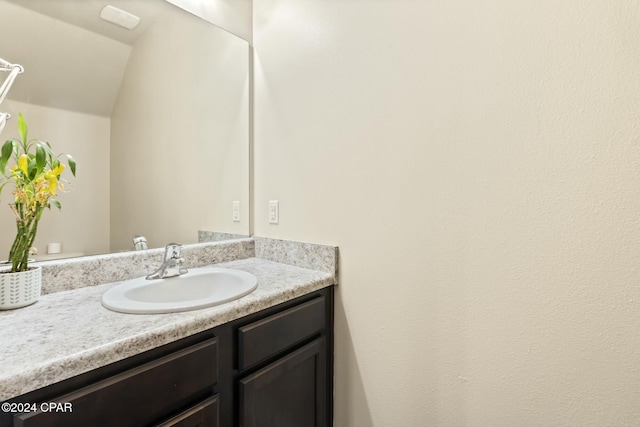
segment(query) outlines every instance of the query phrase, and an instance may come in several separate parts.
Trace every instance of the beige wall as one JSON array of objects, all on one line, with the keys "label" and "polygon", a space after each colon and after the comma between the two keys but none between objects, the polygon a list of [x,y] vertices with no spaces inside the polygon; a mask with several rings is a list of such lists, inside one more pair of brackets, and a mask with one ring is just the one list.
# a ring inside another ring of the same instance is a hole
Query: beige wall
[{"label": "beige wall", "polygon": [[[640,12],[636,0],[596,1],[432,1],[254,0],[255,89],[255,235],[340,245],[341,271],[336,310],[335,426],[567,426],[640,425],[640,78]],[[280,200],[280,225],[266,223],[269,199]]]},{"label": "beige wall", "polygon": [[[188,16],[167,16],[148,30],[134,46],[112,116],[111,165],[111,250],[131,249],[131,239],[137,234],[146,235],[150,247],[159,247],[175,241],[185,243],[196,241],[198,229],[248,235],[249,190],[248,151],[248,74],[249,48],[247,43],[203,21],[195,21]],[[232,222],[232,201],[241,201],[241,222]],[[191,44],[184,43],[185,39],[199,41]]]},{"label": "beige wall", "polygon": [[[18,137],[17,126],[18,113],[22,112],[29,126],[29,137],[49,141],[56,153],[71,153],[77,161],[77,178],[73,177],[67,170],[62,177],[69,181],[65,186],[69,192],[59,194],[58,199],[62,205],[61,211],[54,207],[44,213],[39,225],[35,245],[41,255],[46,254],[47,243],[62,243],[63,253],[82,253],[87,255],[107,252],[109,247],[109,155],[110,125],[108,118],[44,107],[7,100],[2,105],[3,111],[11,112],[13,116],[2,133],[2,142],[13,137]],[[13,188],[9,185],[3,190],[0,202],[0,259],[6,259],[12,242],[15,237],[15,223],[13,215],[8,206]]]}]

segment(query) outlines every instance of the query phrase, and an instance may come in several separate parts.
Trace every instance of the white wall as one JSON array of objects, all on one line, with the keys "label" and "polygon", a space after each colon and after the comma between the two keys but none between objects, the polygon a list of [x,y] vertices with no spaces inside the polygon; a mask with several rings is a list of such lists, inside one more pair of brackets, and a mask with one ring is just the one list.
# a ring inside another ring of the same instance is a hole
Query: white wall
[{"label": "white wall", "polygon": [[[131,48],[125,44],[80,27],[15,4],[0,0],[0,14],[2,21],[0,28],[0,57],[10,62],[22,65],[25,71],[16,79],[10,93],[11,99],[31,104],[107,117],[111,114]],[[37,2],[42,5],[54,4],[58,11],[68,11],[78,5],[78,1],[72,0],[66,6],[59,0],[53,2]],[[92,17],[104,24],[113,25],[100,20],[97,9]],[[35,2],[21,2],[33,7]],[[6,73],[2,73],[0,79],[4,80]]]},{"label": "white wall", "polygon": [[209,0],[205,2],[198,0],[167,0],[167,1],[204,19],[248,41],[252,41],[252,0]]},{"label": "white wall", "polygon": [[[640,164],[640,11],[637,1],[383,0],[372,2],[333,0],[254,0],[255,98],[255,235],[340,245],[341,272],[336,311],[335,426],[567,426],[640,425]],[[269,199],[280,200],[280,225],[266,223]]]},{"label": "white wall", "polygon": [[[7,124],[2,134],[2,143],[7,139],[19,137],[17,126],[18,113],[22,112],[27,122],[29,130],[29,137],[48,141],[57,154],[66,153],[73,155],[77,162],[77,174],[75,179],[68,169],[61,176],[69,182],[64,184],[67,192],[58,194],[57,198],[62,204],[62,211],[54,207],[44,213],[39,225],[34,246],[39,249],[39,255],[46,254],[47,243],[61,242],[63,253],[82,253],[86,255],[108,252],[109,246],[109,156],[110,122],[108,118],[23,103],[6,99],[2,105],[2,109],[11,113],[13,117]],[[0,197],[0,259],[6,259],[15,235],[15,218],[8,205],[12,200],[13,187],[9,184],[4,188]]]},{"label": "white wall", "polygon": [[[249,47],[246,42],[203,21],[195,21],[189,16],[166,15],[145,33],[135,45],[131,55],[112,117],[111,157],[112,161],[111,188],[111,251],[131,249],[131,239],[137,234],[146,235],[150,247],[159,247],[173,241],[186,243],[196,241],[198,229],[240,234],[248,234],[249,191],[248,150],[248,73]],[[241,201],[241,222],[232,222],[232,201]],[[191,44],[184,43],[184,39],[199,41]],[[176,38],[175,33],[185,37]]]}]

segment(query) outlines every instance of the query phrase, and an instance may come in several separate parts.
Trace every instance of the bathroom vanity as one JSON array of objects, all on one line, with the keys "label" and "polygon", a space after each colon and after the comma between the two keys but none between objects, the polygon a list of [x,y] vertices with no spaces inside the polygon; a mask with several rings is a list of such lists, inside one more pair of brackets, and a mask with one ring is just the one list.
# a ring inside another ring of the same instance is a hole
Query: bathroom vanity
[{"label": "bathroom vanity", "polygon": [[[9,404],[15,403],[14,414],[3,413],[2,426],[31,427],[58,426],[63,427],[109,426],[130,427],[153,426],[284,426],[327,426],[331,416],[332,370],[332,314],[333,288],[329,287],[181,340],[10,400]],[[27,409],[19,414],[17,409]]]},{"label": "bathroom vanity", "polygon": [[[3,403],[0,419],[0,427],[95,426],[139,427],[144,426],[275,426],[279,427],[330,426],[332,421],[333,367],[333,287],[336,278],[330,274],[257,258],[251,258],[220,264],[226,267],[242,269],[256,275],[260,284],[256,291],[236,301],[202,310],[158,315],[135,315],[110,312],[99,305],[99,296],[115,284],[99,285],[46,295],[34,306],[10,313],[0,313],[0,327],[15,328],[27,321],[49,316],[55,311],[74,310],[72,315],[61,315],[48,326],[60,328],[64,331],[34,332],[34,336],[20,338],[21,330],[14,331],[17,348],[11,351],[7,360],[8,371],[0,372],[0,399]],[[35,353],[31,361],[28,353],[19,361],[20,350],[30,346]]]}]

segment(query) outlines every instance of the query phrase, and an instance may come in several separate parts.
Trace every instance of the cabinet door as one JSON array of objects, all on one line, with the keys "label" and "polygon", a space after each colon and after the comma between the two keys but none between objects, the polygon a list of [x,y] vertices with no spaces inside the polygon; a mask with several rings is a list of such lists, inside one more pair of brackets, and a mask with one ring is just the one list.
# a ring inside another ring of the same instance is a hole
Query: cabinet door
[{"label": "cabinet door", "polygon": [[218,398],[217,395],[207,399],[199,404],[176,416],[167,421],[156,426],[157,427],[218,427]]},{"label": "cabinet door", "polygon": [[239,423],[241,427],[324,427],[328,424],[326,419],[328,400],[327,395],[325,338],[322,337],[295,351],[240,381],[239,388]]}]

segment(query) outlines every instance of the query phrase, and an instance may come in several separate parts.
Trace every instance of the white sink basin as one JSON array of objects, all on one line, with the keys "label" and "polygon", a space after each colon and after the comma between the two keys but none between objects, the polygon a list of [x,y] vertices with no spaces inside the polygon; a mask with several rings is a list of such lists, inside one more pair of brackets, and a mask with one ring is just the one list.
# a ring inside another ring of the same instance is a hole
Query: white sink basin
[{"label": "white sink basin", "polygon": [[103,294],[102,301],[103,306],[113,311],[137,314],[150,314],[176,312],[200,309],[228,302],[242,297],[257,289],[257,278],[252,274],[244,271],[222,268],[207,267],[191,269],[187,274],[171,278],[148,280],[142,277],[126,281],[112,288]]}]

